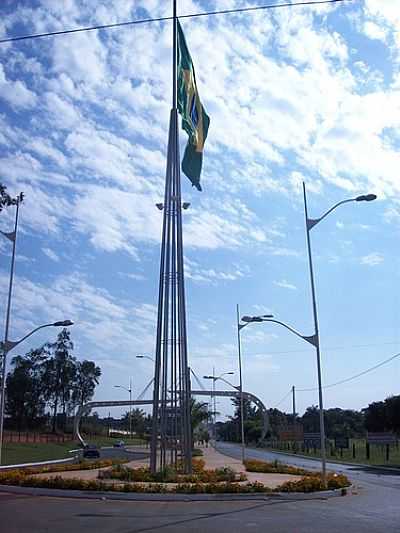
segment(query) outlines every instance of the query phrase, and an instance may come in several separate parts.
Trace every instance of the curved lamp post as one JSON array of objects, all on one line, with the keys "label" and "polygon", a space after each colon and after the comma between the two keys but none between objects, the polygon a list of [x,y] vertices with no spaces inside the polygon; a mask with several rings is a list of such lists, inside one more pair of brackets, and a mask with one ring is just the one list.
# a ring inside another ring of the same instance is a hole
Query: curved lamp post
[{"label": "curved lamp post", "polygon": [[[247,322],[241,325],[240,320],[239,306],[237,303],[237,327],[238,349],[239,371],[240,402],[241,406],[241,425],[242,459],[242,463],[244,463],[245,457],[245,445],[244,422],[243,389],[242,373],[241,348],[241,338],[240,331],[249,324]],[[262,315],[259,317],[251,317],[255,320],[250,321],[256,321],[261,322],[263,318],[268,318],[274,315],[269,314],[267,315]]]},{"label": "curved lamp post", "polygon": [[215,376],[215,369],[213,366],[213,375],[203,376],[204,379],[211,379],[213,382],[213,402],[214,410],[213,408],[214,414],[213,419],[214,437],[216,440],[216,403],[215,388],[215,384],[218,379],[223,379],[223,376],[228,375],[232,375],[235,373],[231,371],[222,373],[220,376]]},{"label": "curved lamp post", "polygon": [[64,321],[59,321],[52,323],[45,324],[37,327],[31,331],[19,340],[15,341],[8,340],[8,338],[4,341],[0,343],[0,349],[2,357],[3,364],[2,371],[1,394],[0,417],[0,466],[2,461],[3,434],[4,418],[5,396],[5,373],[6,361],[8,353],[14,348],[36,332],[41,329],[48,327],[65,327],[73,325],[73,321],[69,320]]},{"label": "curved lamp post", "polygon": [[249,323],[256,322],[271,322],[276,323],[284,327],[294,334],[316,347],[319,400],[320,434],[321,445],[322,479],[323,484],[326,485],[326,457],[325,434],[323,406],[321,366],[319,330],[313,267],[311,247],[310,234],[311,229],[320,222],[334,210],[345,203],[366,201],[369,202],[374,200],[378,197],[374,194],[362,195],[341,201],[333,206],[318,218],[313,219],[308,216],[306,189],[304,181],[303,184],[303,189],[307,244],[312,301],[314,324],[314,333],[309,336],[303,335],[287,324],[278,320],[265,316],[246,316],[242,317],[243,327]]},{"label": "curved lamp post", "polygon": [[[132,380],[130,377],[129,388],[119,385],[114,385],[115,388],[120,388],[126,390],[129,394],[129,401],[132,402]],[[130,402],[129,411],[129,432],[131,439],[132,437],[132,406]]]}]

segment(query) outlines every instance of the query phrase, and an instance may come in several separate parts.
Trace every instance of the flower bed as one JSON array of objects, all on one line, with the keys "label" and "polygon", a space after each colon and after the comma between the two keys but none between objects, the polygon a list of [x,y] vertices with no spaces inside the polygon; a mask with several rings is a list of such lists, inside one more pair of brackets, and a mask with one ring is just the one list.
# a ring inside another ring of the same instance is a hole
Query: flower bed
[{"label": "flower bed", "polygon": [[230,482],[239,482],[247,480],[245,474],[236,472],[229,467],[224,467],[211,470],[205,469],[205,462],[201,459],[193,459],[193,473],[189,475],[183,473],[169,465],[155,474],[151,474],[149,467],[131,468],[118,465],[108,470],[100,471],[98,475],[99,479],[111,479],[129,482],[151,482],[174,483],[207,483]]},{"label": "flower bed", "polygon": [[[140,493],[176,493],[205,494],[240,493],[300,492],[304,493],[324,490],[320,473],[309,472],[297,481],[288,481],[274,489],[272,489],[257,481],[250,483],[243,483],[246,478],[242,475],[239,483],[236,479],[237,474],[229,468],[210,470],[204,469],[204,460],[193,460],[193,475],[185,476],[170,468],[153,476],[147,468],[131,469],[115,464],[111,470],[101,471],[101,479],[87,480],[76,478],[65,478],[61,476],[49,477],[38,477],[33,474],[46,472],[50,472],[50,467],[42,467],[41,469],[15,470],[0,472],[0,484],[5,485],[76,490],[85,490]],[[93,463],[87,462],[75,465],[53,465],[51,472],[62,470],[79,470],[91,468],[101,468],[108,465],[114,461],[97,461]],[[350,483],[346,476],[330,473],[327,477],[327,489],[336,489],[348,487]],[[254,468],[268,468],[258,461]],[[116,483],[108,483],[106,479],[118,480]],[[298,474],[300,469],[295,472],[283,472]],[[260,473],[266,470],[256,470]],[[277,474],[277,469],[272,472]]]},{"label": "flower bed", "polygon": [[262,473],[274,473],[295,475],[299,475],[304,476],[313,475],[313,472],[297,467],[283,464],[278,461],[270,462],[259,461],[261,460],[248,459],[250,460],[243,461],[247,471],[251,472]]}]

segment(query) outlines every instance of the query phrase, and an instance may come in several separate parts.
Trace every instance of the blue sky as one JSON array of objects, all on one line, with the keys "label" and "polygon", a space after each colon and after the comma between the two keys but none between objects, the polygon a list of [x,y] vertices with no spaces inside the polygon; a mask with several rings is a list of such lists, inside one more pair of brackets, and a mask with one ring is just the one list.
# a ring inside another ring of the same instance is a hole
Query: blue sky
[{"label": "blue sky", "polygon": [[[377,202],[344,205],[312,231],[320,321],[324,384],[350,376],[400,351],[399,322],[399,224],[400,26],[400,11],[392,0],[355,1],[326,7],[296,8],[181,20],[194,63],[202,101],[211,119],[202,175],[203,193],[197,193],[183,176],[183,198],[192,204],[184,216],[184,231],[190,363],[197,375],[237,370],[236,302],[244,314],[271,312],[306,335],[313,332],[301,189],[303,179],[308,187],[310,216],[316,217],[338,201],[372,191],[380,197]],[[134,356],[154,353],[161,216],[154,206],[163,196],[168,119],[171,102],[171,24],[167,22],[0,45],[0,136],[1,180],[13,194],[24,190],[27,199],[22,208],[11,332],[15,340],[40,323],[66,318],[74,320],[73,335],[77,357],[94,359],[104,371],[96,399],[127,399],[113,384],[128,384],[131,375],[135,391],[140,392],[152,376],[152,363]],[[316,386],[316,365],[314,349],[279,327],[267,323],[243,329],[244,385],[272,408],[294,384],[298,389]],[[62,1],[3,2],[0,35],[7,36],[171,15],[171,3],[165,0]],[[395,361],[369,375],[325,392],[326,407],[359,408],[398,392],[400,362]],[[200,1],[179,0],[178,14],[257,5],[261,2],[237,0]],[[1,242],[0,288],[4,303],[8,277],[9,245]],[[298,411],[317,403],[317,392],[298,393]],[[49,330],[23,346],[27,349],[49,339]],[[12,213],[2,213],[1,229],[9,229]],[[221,413],[229,413],[229,403],[220,402]],[[290,410],[289,397],[279,408]]]}]

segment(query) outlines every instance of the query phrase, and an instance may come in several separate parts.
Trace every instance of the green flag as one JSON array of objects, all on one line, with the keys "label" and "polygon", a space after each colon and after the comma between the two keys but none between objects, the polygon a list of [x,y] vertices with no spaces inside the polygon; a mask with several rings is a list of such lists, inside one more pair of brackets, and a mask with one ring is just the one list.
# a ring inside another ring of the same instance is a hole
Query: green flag
[{"label": "green flag", "polygon": [[178,110],[182,117],[182,127],[187,133],[189,137],[182,162],[182,170],[196,188],[201,192],[200,177],[202,166],[203,150],[208,131],[210,120],[203,107],[200,100],[196,84],[195,72],[192,61],[180,23],[177,20],[178,38],[178,91],[177,96]]}]

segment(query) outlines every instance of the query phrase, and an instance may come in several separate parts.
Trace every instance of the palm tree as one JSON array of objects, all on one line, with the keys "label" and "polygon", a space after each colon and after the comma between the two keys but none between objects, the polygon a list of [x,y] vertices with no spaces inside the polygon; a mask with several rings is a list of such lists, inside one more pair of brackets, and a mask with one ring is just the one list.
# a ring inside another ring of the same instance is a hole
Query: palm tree
[{"label": "palm tree", "polygon": [[192,449],[194,446],[194,435],[195,431],[200,425],[204,421],[209,420],[208,403],[201,403],[192,398],[190,406],[191,423],[192,441]]}]

